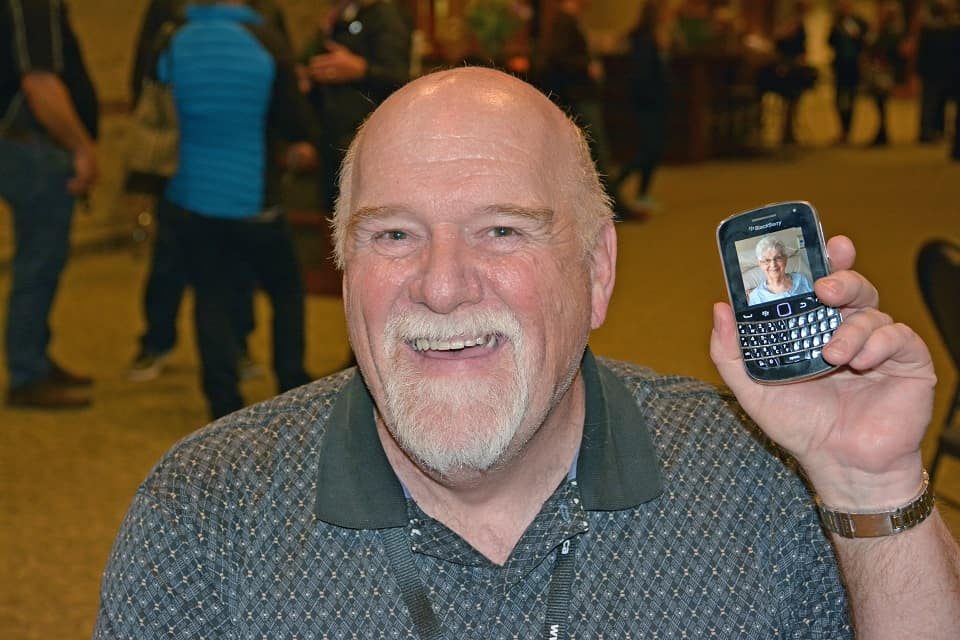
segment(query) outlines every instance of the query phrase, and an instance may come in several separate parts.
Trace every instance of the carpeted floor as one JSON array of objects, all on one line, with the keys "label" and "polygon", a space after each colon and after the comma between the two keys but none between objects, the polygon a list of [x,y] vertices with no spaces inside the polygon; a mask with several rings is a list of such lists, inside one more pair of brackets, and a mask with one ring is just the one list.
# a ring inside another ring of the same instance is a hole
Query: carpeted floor
[{"label": "carpeted floor", "polygon": [[[176,440],[203,424],[204,413],[189,322],[189,303],[181,312],[182,339],[168,373],[152,383],[131,383],[123,377],[142,326],[138,309],[146,259],[125,250],[79,256],[68,267],[52,321],[55,353],[66,365],[97,376],[94,408],[76,412],[15,411],[0,407],[0,555],[0,637],[14,639],[89,638],[96,610],[99,575],[120,520],[135,489],[157,458]],[[660,371],[718,380],[707,355],[711,302],[725,297],[714,240],[716,222],[733,212],[784,199],[808,199],[821,211],[826,234],[845,233],[856,240],[860,253],[859,268],[879,286],[886,311],[915,327],[930,345],[941,380],[937,396],[935,426],[942,421],[949,392],[958,378],[914,287],[913,262],[918,247],[927,237],[946,236],[960,242],[960,163],[948,164],[944,148],[903,146],[880,150],[847,148],[805,150],[794,158],[665,168],[654,189],[666,210],[644,224],[621,224],[618,286],[607,324],[593,335],[592,345],[599,354],[645,363]],[[339,300],[313,298],[308,307],[309,367],[318,374],[335,368],[348,354]],[[944,463],[937,486],[939,494],[960,501],[960,461]],[[267,307],[259,300],[254,352],[260,362],[268,362]],[[249,381],[244,388],[251,402],[271,395],[268,379]],[[943,507],[954,531],[960,534],[960,512]],[[0,273],[0,296],[6,297],[9,272]],[[929,435],[925,452],[929,460],[934,434]]]}]

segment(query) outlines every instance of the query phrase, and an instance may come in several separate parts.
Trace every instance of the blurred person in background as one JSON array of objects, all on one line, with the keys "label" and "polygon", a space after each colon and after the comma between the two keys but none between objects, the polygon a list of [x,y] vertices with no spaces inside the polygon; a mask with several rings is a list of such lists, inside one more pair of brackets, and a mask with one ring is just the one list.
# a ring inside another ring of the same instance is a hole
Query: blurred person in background
[{"label": "blurred person in background", "polygon": [[321,198],[326,212],[332,212],[337,195],[337,172],[357,128],[376,107],[394,91],[410,79],[411,26],[402,10],[391,0],[336,0],[329,9],[319,29],[307,44],[299,57],[298,74],[301,90],[306,94],[322,127],[317,145],[321,164]]},{"label": "blurred person in background", "polygon": [[832,62],[835,84],[835,103],[841,126],[841,141],[848,143],[857,91],[860,84],[862,57],[865,47],[869,26],[865,19],[855,13],[852,0],[838,0],[833,22],[828,38],[828,44],[833,50],[834,56]]},{"label": "blurred person in background", "polygon": [[168,216],[195,294],[195,323],[202,370],[202,385],[212,417],[220,417],[244,406],[238,387],[238,339],[231,311],[237,308],[238,276],[245,278],[250,271],[269,296],[273,313],[273,367],[280,390],[292,389],[309,381],[304,368],[304,296],[301,275],[279,197],[279,169],[274,160],[278,135],[291,142],[287,155],[290,167],[306,169],[316,164],[316,151],[307,141],[313,137],[309,109],[297,89],[292,56],[282,37],[241,0],[195,2],[186,9],[186,23],[176,32],[157,63],[157,79],[172,86],[180,129],[179,165],[166,187],[160,202],[161,215]]},{"label": "blurred person in background", "polygon": [[668,0],[648,0],[643,7],[637,24],[629,34],[630,52],[630,69],[628,75],[633,108],[634,156],[622,169],[611,189],[614,193],[619,192],[622,184],[631,174],[639,173],[639,184],[636,201],[630,209],[645,212],[653,212],[659,209],[659,204],[650,195],[654,175],[663,158],[666,136],[667,114],[670,105],[669,58],[672,33],[674,22]]},{"label": "blurred person in background", "polygon": [[894,87],[906,81],[907,71],[907,59],[903,52],[905,43],[905,33],[901,5],[895,0],[885,0],[878,6],[878,16],[874,31],[869,38],[869,43],[866,54],[866,85],[876,104],[879,117],[879,125],[871,146],[884,146],[888,144],[888,136],[886,123],[888,102]]},{"label": "blurred person in background", "polygon": [[[575,120],[586,131],[592,157],[605,187],[612,176],[611,153],[603,112],[602,87],[604,72],[602,61],[591,53],[587,39],[579,21],[590,0],[562,0],[548,25],[534,57],[532,79],[536,85]],[[618,218],[624,219],[638,214],[619,199],[615,190],[607,190],[613,199]]]},{"label": "blurred person in background", "polygon": [[[177,342],[177,319],[184,292],[188,284],[185,266],[169,222],[154,205],[154,238],[147,278],[143,293],[143,312],[146,328],[140,337],[138,350],[127,372],[127,378],[137,381],[153,380],[161,374]],[[165,25],[182,25],[186,20],[185,10],[190,0],[151,0],[145,12],[137,42],[131,76],[131,94],[134,104],[139,96],[144,79],[157,59]],[[247,345],[247,340],[255,325],[253,301],[254,285],[252,273],[245,279],[238,274],[237,281],[240,288],[237,298],[237,306],[230,315],[236,322],[235,334],[238,338],[239,370],[241,378],[251,378],[262,374],[262,367],[251,358]],[[251,0],[249,5],[288,42],[288,32],[282,12],[274,0]],[[139,191],[137,187],[127,184],[128,190]]]},{"label": "blurred person in background", "polygon": [[51,337],[49,317],[69,249],[69,236],[76,198],[86,198],[99,174],[95,143],[98,125],[98,102],[64,3],[58,0],[10,0],[0,3],[0,195],[11,207],[15,248],[6,323],[5,346],[8,381],[7,405],[20,407],[73,408],[90,405],[91,378],[67,371],[49,356]]},{"label": "blurred person in background", "polygon": [[945,0],[934,0],[930,5],[919,34],[916,67],[921,83],[920,133],[919,138],[920,143],[930,143],[939,141],[945,133],[945,112],[950,93],[953,69],[958,64],[951,43],[951,33],[953,26],[951,18],[955,10],[955,3]]},{"label": "blurred person in background", "polygon": [[774,44],[777,60],[774,65],[766,70],[768,89],[781,96],[785,104],[783,119],[781,140],[783,145],[788,147],[795,144],[795,124],[797,107],[801,95],[815,84],[817,77],[816,69],[806,63],[807,47],[807,36],[805,20],[810,8],[809,0],[797,0],[793,5],[791,15],[774,33]]}]

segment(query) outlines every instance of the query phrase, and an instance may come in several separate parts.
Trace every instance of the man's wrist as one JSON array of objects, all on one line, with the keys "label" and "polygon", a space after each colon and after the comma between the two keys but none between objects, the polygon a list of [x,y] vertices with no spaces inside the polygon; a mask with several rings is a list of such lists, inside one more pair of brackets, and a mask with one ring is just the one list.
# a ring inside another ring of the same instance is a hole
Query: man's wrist
[{"label": "man's wrist", "polygon": [[825,505],[818,496],[817,507],[822,521],[827,531],[849,538],[867,538],[888,536],[908,530],[920,524],[932,513],[934,506],[934,499],[927,472],[923,470],[921,485],[915,496],[907,502],[893,508],[869,510],[846,511]]}]

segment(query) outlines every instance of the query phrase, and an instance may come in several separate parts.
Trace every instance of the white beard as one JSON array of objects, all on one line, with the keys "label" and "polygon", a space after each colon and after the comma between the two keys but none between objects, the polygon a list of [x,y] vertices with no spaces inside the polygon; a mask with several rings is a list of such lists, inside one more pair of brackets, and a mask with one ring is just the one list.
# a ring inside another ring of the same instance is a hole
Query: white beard
[{"label": "white beard", "polygon": [[[526,415],[530,386],[529,366],[525,366],[520,325],[508,312],[478,312],[459,318],[442,316],[402,314],[391,318],[387,324],[385,342],[387,369],[383,375],[386,406],[383,415],[387,428],[403,450],[421,465],[442,475],[457,470],[487,470],[502,460]],[[419,375],[408,355],[400,352],[410,347],[406,344],[414,339],[448,340],[455,337],[488,335],[496,334],[499,341],[508,340],[513,353],[513,366],[487,375],[467,378],[454,377],[432,378]]]}]

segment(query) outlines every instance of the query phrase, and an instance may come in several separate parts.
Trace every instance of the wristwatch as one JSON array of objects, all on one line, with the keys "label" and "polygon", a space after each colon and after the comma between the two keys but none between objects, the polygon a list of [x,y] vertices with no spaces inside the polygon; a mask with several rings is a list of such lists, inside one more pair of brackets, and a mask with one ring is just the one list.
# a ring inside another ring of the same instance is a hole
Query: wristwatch
[{"label": "wristwatch", "polygon": [[923,481],[917,496],[906,504],[891,510],[864,512],[842,512],[826,506],[817,497],[817,508],[825,528],[831,532],[849,538],[863,538],[888,536],[908,530],[923,522],[932,512],[934,505],[934,499],[927,472],[923,471]]}]

